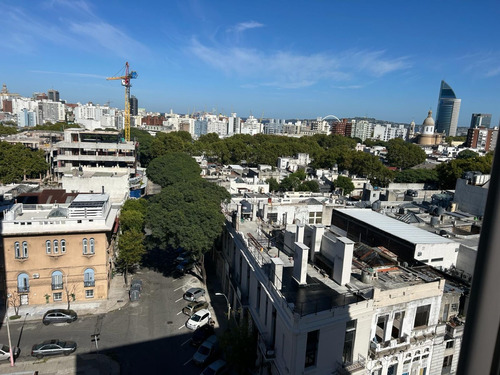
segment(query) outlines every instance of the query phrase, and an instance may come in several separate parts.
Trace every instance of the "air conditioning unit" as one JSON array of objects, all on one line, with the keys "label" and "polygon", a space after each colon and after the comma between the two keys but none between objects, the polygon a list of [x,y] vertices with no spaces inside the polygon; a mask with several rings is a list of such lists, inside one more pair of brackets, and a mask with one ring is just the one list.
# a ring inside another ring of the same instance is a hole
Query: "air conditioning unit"
[{"label": "air conditioning unit", "polygon": [[33,276],[34,279],[37,279],[41,276],[37,273],[34,273]]}]

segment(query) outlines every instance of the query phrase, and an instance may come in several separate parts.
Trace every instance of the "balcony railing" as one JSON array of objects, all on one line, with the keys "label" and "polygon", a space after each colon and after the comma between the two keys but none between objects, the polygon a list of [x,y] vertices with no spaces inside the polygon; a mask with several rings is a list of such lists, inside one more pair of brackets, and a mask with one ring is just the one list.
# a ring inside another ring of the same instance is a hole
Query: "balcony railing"
[{"label": "balcony railing", "polygon": [[18,286],[17,289],[18,293],[28,293],[29,291],[29,286]]},{"label": "balcony railing", "polygon": [[63,289],[63,283],[52,283],[51,286],[52,286],[52,290],[58,290]]},{"label": "balcony railing", "polygon": [[95,280],[92,280],[88,281],[84,281],[84,287],[94,287],[95,285]]}]

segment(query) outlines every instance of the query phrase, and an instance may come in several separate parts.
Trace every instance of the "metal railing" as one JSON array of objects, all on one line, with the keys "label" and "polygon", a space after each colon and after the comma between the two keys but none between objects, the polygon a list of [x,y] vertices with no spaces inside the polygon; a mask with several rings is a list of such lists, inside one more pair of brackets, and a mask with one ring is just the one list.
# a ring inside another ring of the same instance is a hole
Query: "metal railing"
[{"label": "metal railing", "polygon": [[51,284],[52,290],[58,290],[63,289],[63,283],[56,283],[58,284],[53,283]]},{"label": "metal railing", "polygon": [[18,286],[17,289],[18,293],[25,293],[29,292],[29,286]]},{"label": "metal railing", "polygon": [[95,280],[87,280],[89,281],[84,281],[84,287],[94,287],[95,285]]}]

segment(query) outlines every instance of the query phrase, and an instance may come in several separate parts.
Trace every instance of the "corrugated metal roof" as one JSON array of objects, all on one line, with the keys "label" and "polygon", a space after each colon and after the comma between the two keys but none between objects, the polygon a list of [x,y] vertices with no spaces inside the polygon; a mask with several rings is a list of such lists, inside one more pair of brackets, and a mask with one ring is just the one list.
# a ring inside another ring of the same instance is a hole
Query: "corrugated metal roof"
[{"label": "corrugated metal roof", "polygon": [[451,240],[429,232],[420,228],[410,225],[371,210],[372,209],[361,209],[354,208],[350,209],[333,209],[358,220],[368,223],[375,228],[401,238],[413,244],[426,244],[449,243],[456,242]]}]

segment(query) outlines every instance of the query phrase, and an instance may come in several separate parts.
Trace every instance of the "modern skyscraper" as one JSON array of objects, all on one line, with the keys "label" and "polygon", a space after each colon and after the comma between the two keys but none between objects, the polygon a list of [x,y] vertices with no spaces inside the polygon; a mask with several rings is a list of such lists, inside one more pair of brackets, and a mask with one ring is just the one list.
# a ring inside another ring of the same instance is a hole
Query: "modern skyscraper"
[{"label": "modern skyscraper", "polygon": [[138,114],[138,101],[136,97],[132,95],[130,98],[130,114],[133,116],[137,116]]},{"label": "modern skyscraper", "polygon": [[56,90],[55,90],[52,89],[47,91],[48,96],[48,100],[51,101],[55,102],[59,102],[59,92]]},{"label": "modern skyscraper", "polygon": [[483,127],[489,128],[491,123],[491,119],[492,115],[491,114],[473,113],[471,119],[471,121],[470,128]]},{"label": "modern skyscraper", "polygon": [[457,99],[453,90],[445,81],[441,81],[441,84],[438,102],[436,121],[436,132],[440,133],[444,132],[446,136],[456,136],[459,113],[461,103],[461,99]]}]

